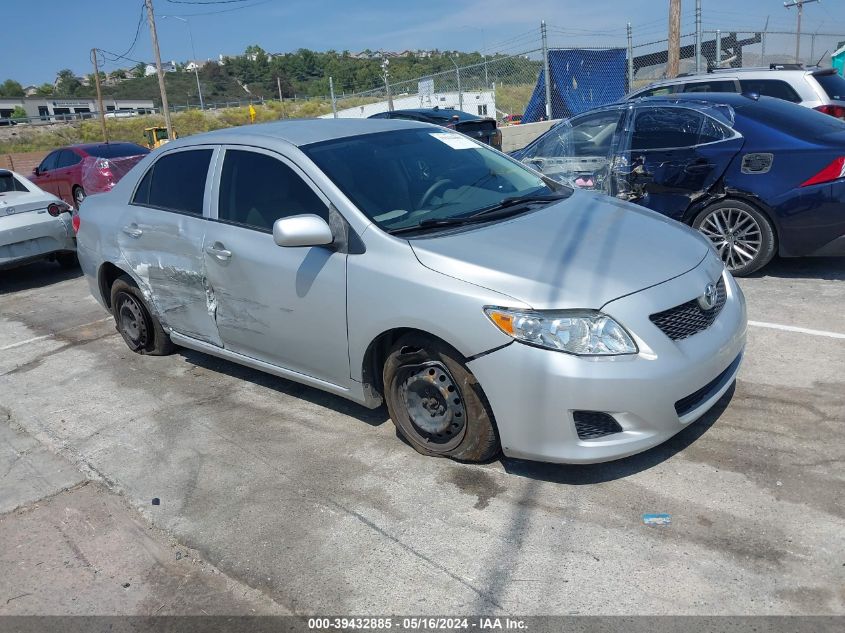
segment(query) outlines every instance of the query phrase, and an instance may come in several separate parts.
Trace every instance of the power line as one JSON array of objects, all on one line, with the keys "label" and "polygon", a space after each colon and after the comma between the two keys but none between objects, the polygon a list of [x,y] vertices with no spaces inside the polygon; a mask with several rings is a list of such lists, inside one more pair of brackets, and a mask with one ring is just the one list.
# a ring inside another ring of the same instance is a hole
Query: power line
[{"label": "power line", "polygon": [[250,0],[209,0],[205,1],[199,0],[168,0],[166,1],[172,4],[203,5],[228,4],[234,4],[246,2]]}]

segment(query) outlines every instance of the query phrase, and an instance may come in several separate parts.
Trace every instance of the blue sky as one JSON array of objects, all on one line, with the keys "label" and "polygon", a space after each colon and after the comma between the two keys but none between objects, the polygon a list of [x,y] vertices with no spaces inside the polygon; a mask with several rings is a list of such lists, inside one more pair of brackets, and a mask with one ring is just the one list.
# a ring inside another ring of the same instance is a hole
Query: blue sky
[{"label": "blue sky", "polygon": [[[521,52],[536,42],[540,19],[546,19],[556,45],[625,45],[625,22],[632,22],[635,36],[644,40],[665,38],[668,0],[435,0],[229,0],[154,0],[163,59],[181,61],[192,58],[186,23],[161,16],[174,15],[189,17],[198,59],[240,53],[253,42],[274,53],[302,48],[339,50],[427,48]],[[123,54],[133,41],[143,4],[141,0],[41,0],[37,3],[3,0],[0,21],[3,26],[3,53],[0,65],[0,80],[11,77],[25,84],[52,81],[57,70],[67,67],[79,73],[91,72],[89,53],[92,46]],[[703,0],[704,27],[723,30],[762,27],[768,16],[770,28],[793,29],[796,11],[784,9],[782,0]],[[840,33],[845,41],[845,1],[825,0],[805,7],[804,30]],[[145,61],[152,59],[149,33],[144,22],[131,58]],[[685,32],[693,29],[694,0],[681,0]]]}]

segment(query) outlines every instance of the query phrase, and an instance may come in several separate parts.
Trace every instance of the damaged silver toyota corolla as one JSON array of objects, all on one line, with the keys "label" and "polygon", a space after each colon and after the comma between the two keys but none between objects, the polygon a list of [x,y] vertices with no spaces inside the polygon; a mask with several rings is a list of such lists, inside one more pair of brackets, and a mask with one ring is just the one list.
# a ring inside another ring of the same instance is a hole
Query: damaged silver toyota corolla
[{"label": "damaged silver toyota corolla", "polygon": [[704,414],[733,384],[742,358],[747,323],[743,295],[708,243],[694,231],[645,209],[558,184],[497,151],[454,132],[426,124],[391,120],[300,120],[223,130],[175,141],[145,158],[110,193],[89,197],[75,221],[80,259],[94,296],[114,314],[117,328],[130,348],[138,353],[166,354],[179,344],[377,407],[384,401],[400,433],[420,452],[469,461],[489,460],[501,449],[506,455],[557,462],[598,462],[637,453],[662,442]]}]

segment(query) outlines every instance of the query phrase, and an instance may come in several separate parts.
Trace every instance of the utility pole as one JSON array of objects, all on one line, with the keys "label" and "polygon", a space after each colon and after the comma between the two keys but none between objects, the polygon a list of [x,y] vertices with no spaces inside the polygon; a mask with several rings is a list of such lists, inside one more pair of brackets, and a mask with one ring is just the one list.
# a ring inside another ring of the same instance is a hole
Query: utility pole
[{"label": "utility pole", "polygon": [[804,4],[820,1],[818,0],[792,0],[789,2],[784,2],[784,7],[788,9],[795,7],[797,7],[797,18],[796,41],[795,63],[800,63],[800,55],[801,35],[803,11]]},{"label": "utility pole", "polygon": [[552,116],[552,96],[550,78],[550,72],[549,53],[548,49],[546,24],[544,20],[541,23],[541,34],[542,50],[544,69],[545,97],[545,120],[551,120]]},{"label": "utility pole", "polygon": [[767,16],[763,31],[761,35],[761,53],[762,63],[765,67],[766,63],[766,45],[767,33],[769,21],[770,16]]},{"label": "utility pole", "polygon": [[157,34],[155,24],[155,20],[152,0],[144,0],[147,11],[148,19],[158,78],[162,102],[162,110],[164,115],[168,138],[170,140],[174,139],[173,129],[170,114],[166,91],[164,74],[162,66]]},{"label": "utility pole", "polygon": [[666,74],[668,78],[674,78],[679,74],[680,66],[680,35],[681,13],[681,0],[670,0],[669,16],[667,70]]},{"label": "utility pole", "polygon": [[102,131],[103,139],[105,143],[109,142],[105,117],[105,111],[102,98],[101,84],[100,80],[97,55],[97,49],[95,48],[91,50],[91,58],[93,62],[95,80],[98,103],[99,115]]},{"label": "utility pole", "polygon": [[702,71],[701,65],[702,65],[701,49],[702,35],[702,15],[701,0],[696,0],[695,7],[695,65],[696,73],[701,73]]}]

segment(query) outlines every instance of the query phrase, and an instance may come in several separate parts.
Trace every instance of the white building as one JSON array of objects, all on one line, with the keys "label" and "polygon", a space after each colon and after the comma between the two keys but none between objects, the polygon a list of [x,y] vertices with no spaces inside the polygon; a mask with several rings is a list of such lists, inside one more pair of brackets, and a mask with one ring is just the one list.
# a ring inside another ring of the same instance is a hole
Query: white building
[{"label": "white building", "polygon": [[[432,108],[436,106],[442,109],[460,109],[461,100],[457,92],[434,93],[423,90],[421,85],[420,93],[412,95],[397,95],[393,97],[394,110],[425,108]],[[491,90],[484,91],[467,91],[462,93],[463,111],[478,116],[496,118],[495,99],[495,93]],[[366,118],[372,115],[389,110],[387,100],[380,102],[339,110],[337,114],[339,118]],[[332,118],[333,114],[322,115],[322,118]]]},{"label": "white building", "polygon": [[[177,67],[175,61],[170,61],[168,62],[162,62],[162,68],[163,72],[177,72]],[[150,63],[145,65],[145,76],[153,75],[157,73],[157,69],[155,63]]]}]

